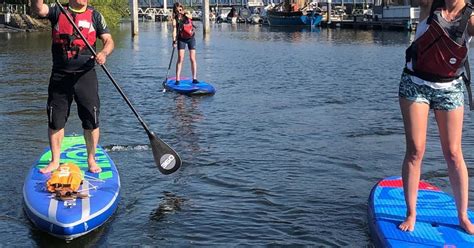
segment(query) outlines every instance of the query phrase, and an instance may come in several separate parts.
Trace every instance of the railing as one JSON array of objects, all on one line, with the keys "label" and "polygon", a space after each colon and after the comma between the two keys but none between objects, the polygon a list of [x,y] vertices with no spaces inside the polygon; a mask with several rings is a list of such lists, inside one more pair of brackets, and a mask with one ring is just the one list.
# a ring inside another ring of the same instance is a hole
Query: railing
[{"label": "railing", "polygon": [[167,16],[168,15],[171,13],[171,9],[167,9],[166,11],[162,8],[138,8],[138,12],[139,16],[144,15],[152,16],[153,15]]},{"label": "railing", "polygon": [[[172,7],[175,1],[173,0],[138,0],[138,5],[141,7],[159,7],[163,6],[164,1],[167,1],[167,6],[168,6]],[[253,0],[209,0],[209,4],[212,6],[217,5],[242,5],[240,6],[246,5],[250,1],[255,1]],[[202,6],[203,4],[203,0],[180,0],[179,2],[186,6]],[[282,1],[283,0],[262,0],[263,4],[264,5],[268,5],[270,3],[278,3]],[[345,0],[348,1],[353,1],[351,0]]]},{"label": "railing", "polygon": [[27,5],[25,4],[0,4],[0,8],[1,12],[0,13],[7,13],[22,14],[26,14],[27,12]]}]

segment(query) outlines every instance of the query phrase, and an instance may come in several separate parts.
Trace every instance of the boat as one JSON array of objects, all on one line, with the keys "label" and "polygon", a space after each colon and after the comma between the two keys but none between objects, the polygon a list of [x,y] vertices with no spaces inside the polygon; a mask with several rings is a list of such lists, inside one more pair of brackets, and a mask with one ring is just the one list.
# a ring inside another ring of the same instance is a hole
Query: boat
[{"label": "boat", "polygon": [[[278,5],[272,8],[267,10],[267,18],[269,26],[318,26],[322,19],[321,13],[315,10],[308,8],[304,2],[296,3],[290,3],[290,0],[286,0]],[[306,6],[302,8],[299,8],[299,6]]]},{"label": "boat", "polygon": [[37,161],[32,166],[25,180],[23,188],[23,196],[25,213],[31,221],[38,229],[58,238],[66,240],[71,240],[86,234],[103,225],[113,214],[117,208],[119,200],[120,181],[118,172],[114,163],[102,147],[98,146],[96,150],[96,158],[97,164],[103,171],[99,173],[91,173],[88,171],[86,146],[83,136],[66,136],[63,140],[61,148],[60,163],[74,163],[82,171],[84,178],[78,192],[81,192],[82,197],[72,197],[69,199],[58,198],[56,194],[49,192],[46,188],[46,182],[51,178],[51,173],[42,174],[39,170],[48,165],[51,158],[51,152],[48,147]]}]

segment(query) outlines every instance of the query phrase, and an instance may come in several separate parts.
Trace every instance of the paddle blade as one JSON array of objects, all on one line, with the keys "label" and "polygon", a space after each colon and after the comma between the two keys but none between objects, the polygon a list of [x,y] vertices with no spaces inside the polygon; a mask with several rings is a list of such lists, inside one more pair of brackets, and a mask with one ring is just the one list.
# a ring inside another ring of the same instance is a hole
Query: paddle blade
[{"label": "paddle blade", "polygon": [[170,174],[174,172],[180,168],[182,162],[178,154],[168,145],[160,139],[155,136],[153,132],[148,133],[153,154],[154,159],[157,166],[161,173],[166,174]]}]

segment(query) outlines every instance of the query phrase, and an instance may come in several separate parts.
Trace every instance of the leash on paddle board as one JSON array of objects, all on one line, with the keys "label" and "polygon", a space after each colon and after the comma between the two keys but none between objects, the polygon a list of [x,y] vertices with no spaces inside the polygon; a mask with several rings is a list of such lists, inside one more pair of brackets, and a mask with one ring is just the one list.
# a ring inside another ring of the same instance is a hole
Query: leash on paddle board
[{"label": "leash on paddle board", "polygon": [[173,44],[173,47],[171,57],[169,63],[169,64],[165,78],[162,84],[163,84],[164,90],[163,88],[163,92],[166,92],[166,88],[165,86],[169,73],[173,59],[174,54],[175,50],[175,46]]},{"label": "leash on paddle board", "polygon": [[[160,172],[164,174],[170,174],[174,172],[179,169],[182,163],[181,159],[177,153],[170,146],[160,139],[151,131],[149,129],[147,125],[134,107],[121,88],[116,82],[104,64],[99,66],[101,66],[103,70],[107,75],[112,82],[115,87],[137,118],[145,130],[147,134],[150,141],[151,146],[154,159],[157,166]],[[58,0],[56,0],[56,3],[59,7],[61,11],[66,17],[76,32],[81,38],[85,43],[90,51],[95,58],[98,55],[92,46],[91,46],[80,30],[74,22],[69,14],[64,8]]]}]

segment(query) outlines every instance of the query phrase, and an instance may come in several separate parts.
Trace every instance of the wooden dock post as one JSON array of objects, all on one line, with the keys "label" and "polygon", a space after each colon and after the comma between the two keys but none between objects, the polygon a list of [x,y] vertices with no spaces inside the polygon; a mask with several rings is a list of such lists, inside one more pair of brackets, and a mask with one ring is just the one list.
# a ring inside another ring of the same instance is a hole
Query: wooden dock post
[{"label": "wooden dock post", "polygon": [[209,0],[203,0],[203,5],[204,3],[203,10],[203,17],[202,15],[203,21],[203,35],[205,36],[210,32],[210,28],[209,11],[210,11]]},{"label": "wooden dock post", "polygon": [[132,16],[131,27],[132,25],[131,30],[132,37],[137,36],[139,31],[138,26],[138,0],[132,0],[131,3],[131,14]]},{"label": "wooden dock post", "polygon": [[332,5],[331,7],[332,2],[331,0],[327,0],[327,21],[328,25],[331,24],[331,13]]}]

